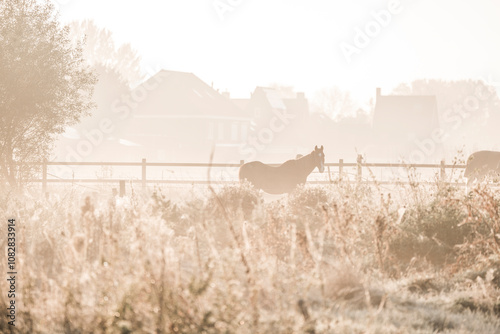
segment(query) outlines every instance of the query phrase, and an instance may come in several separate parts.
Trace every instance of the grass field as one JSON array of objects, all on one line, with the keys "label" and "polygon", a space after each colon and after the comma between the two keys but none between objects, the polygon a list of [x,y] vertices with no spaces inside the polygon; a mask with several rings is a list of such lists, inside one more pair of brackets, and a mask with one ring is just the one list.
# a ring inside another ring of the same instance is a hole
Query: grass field
[{"label": "grass field", "polygon": [[[66,190],[49,200],[5,195],[0,200],[1,217],[15,217],[18,222],[16,257],[18,274],[16,327],[9,326],[5,316],[0,317],[0,333],[31,333],[436,333],[500,333],[500,197],[498,192],[482,183],[466,196],[463,190],[439,183],[428,186],[412,183],[388,191],[375,185],[335,184],[324,186],[306,186],[287,196],[270,201],[248,186],[230,186],[188,194],[173,201],[163,195],[169,191],[158,189],[148,194],[134,192],[128,198],[89,197],[75,190]],[[7,280],[1,279],[0,309],[7,309]],[[6,222],[1,228],[0,247],[6,249]],[[5,252],[1,253],[0,272],[7,273]]]}]

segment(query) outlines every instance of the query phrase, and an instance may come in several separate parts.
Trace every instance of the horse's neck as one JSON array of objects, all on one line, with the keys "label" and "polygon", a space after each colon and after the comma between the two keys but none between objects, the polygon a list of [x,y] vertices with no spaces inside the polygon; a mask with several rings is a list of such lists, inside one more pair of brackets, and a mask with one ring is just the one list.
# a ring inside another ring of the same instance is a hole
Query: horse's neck
[{"label": "horse's neck", "polygon": [[303,157],[299,159],[299,163],[300,163],[302,168],[301,169],[305,172],[303,173],[307,173],[306,176],[307,176],[313,171],[316,166],[315,166],[313,153],[310,153],[310,154]]}]

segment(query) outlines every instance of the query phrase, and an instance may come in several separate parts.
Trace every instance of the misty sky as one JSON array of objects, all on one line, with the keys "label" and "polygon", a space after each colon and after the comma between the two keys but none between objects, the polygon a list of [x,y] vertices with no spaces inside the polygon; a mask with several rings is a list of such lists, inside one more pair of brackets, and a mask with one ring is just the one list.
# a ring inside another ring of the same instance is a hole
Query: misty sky
[{"label": "misty sky", "polygon": [[[317,90],[335,85],[352,92],[359,101],[368,99],[374,95],[375,87],[380,86],[386,94],[399,83],[421,78],[442,78],[447,79],[482,78],[500,81],[500,3],[496,0],[459,1],[455,0],[401,0],[399,6],[393,5],[389,23],[383,15],[379,24],[373,14],[388,9],[393,1],[356,0],[344,1],[322,0],[138,0],[54,0],[58,5],[64,23],[74,20],[93,19],[98,26],[110,30],[117,43],[130,43],[142,57],[144,73],[153,74],[160,68],[192,72],[217,89],[230,91],[233,97],[248,97],[257,85],[264,86],[274,82],[293,86],[311,98]],[[372,37],[347,60],[341,45],[355,45],[357,33],[371,28]]]}]

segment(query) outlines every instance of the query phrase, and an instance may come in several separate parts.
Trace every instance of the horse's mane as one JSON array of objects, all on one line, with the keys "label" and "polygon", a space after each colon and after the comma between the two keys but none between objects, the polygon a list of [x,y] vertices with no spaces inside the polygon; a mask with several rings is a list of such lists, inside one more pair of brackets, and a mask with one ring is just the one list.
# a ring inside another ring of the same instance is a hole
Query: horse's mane
[{"label": "horse's mane", "polygon": [[305,161],[313,156],[314,152],[313,150],[312,152],[306,155],[300,157],[300,158],[294,160],[298,161],[302,161],[305,162]]}]

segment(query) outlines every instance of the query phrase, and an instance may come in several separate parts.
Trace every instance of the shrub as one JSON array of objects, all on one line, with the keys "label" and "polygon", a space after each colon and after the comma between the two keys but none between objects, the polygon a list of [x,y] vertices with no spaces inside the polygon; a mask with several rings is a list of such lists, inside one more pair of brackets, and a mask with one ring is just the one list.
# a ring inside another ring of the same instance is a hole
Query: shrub
[{"label": "shrub", "polygon": [[182,212],[177,205],[170,200],[167,200],[165,196],[161,191],[161,189],[157,189],[152,194],[150,203],[153,216],[159,216],[162,220],[166,222],[168,226],[172,228],[178,235],[185,235],[187,230],[189,227],[186,222],[182,220]]},{"label": "shrub", "polygon": [[424,258],[434,264],[439,265],[453,262],[458,254],[456,246],[473,241],[472,229],[470,225],[464,223],[467,218],[467,204],[457,188],[445,187],[439,189],[428,203],[421,203],[407,209],[401,221],[399,233],[396,233],[390,242],[390,251],[399,261],[407,263],[414,257]]},{"label": "shrub", "polygon": [[291,193],[289,199],[288,203],[292,211],[297,214],[303,209],[306,208],[316,209],[322,205],[329,202],[329,195],[325,188],[321,187],[301,186],[303,187],[298,187],[295,191]]},{"label": "shrub", "polygon": [[171,200],[167,200],[165,196],[161,191],[161,188],[153,192],[151,197],[152,201],[152,214],[159,214],[163,220],[168,221],[178,221],[180,217],[180,213],[176,204],[172,203]]},{"label": "shrub", "polygon": [[244,219],[250,219],[254,210],[259,203],[261,203],[262,199],[257,190],[252,187],[249,183],[244,183],[240,185],[230,186],[225,186],[219,191],[209,197],[208,202],[208,209],[214,210],[216,216],[222,218],[225,212],[228,216],[228,218],[232,218],[237,217],[241,212]]}]

